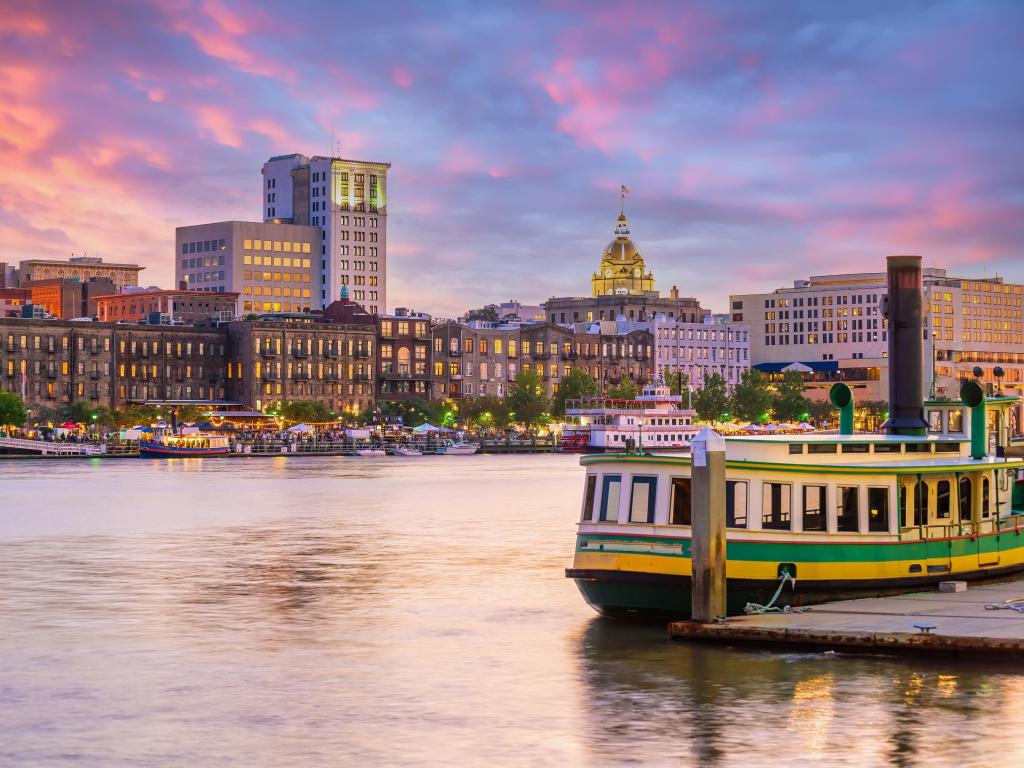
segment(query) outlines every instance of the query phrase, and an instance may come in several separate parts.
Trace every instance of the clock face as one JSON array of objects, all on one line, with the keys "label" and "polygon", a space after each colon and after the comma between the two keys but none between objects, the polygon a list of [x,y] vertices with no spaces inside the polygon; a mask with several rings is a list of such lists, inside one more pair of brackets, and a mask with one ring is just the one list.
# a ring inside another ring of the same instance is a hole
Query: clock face
[{"label": "clock face", "polygon": [[609,268],[605,270],[605,277],[611,278],[612,274],[612,270]]}]

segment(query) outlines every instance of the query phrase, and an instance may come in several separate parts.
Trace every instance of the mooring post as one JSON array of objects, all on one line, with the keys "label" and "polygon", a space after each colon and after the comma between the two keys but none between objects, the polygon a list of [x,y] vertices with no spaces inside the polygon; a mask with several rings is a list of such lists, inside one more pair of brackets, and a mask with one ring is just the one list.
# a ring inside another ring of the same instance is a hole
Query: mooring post
[{"label": "mooring post", "polygon": [[712,429],[705,426],[692,442],[692,538],[691,555],[692,577],[692,621],[708,623],[726,615],[726,519],[725,442],[724,438]]}]

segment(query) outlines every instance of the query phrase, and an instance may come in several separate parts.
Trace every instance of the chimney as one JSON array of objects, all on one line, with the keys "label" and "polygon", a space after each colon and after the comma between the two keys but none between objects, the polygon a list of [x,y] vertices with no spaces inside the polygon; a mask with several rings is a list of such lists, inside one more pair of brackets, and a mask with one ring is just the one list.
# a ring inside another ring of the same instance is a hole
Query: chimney
[{"label": "chimney", "polygon": [[673,285],[670,292],[670,298],[676,301],[679,297],[679,292],[677,286]]},{"label": "chimney", "polygon": [[900,255],[887,257],[887,293],[883,313],[888,321],[889,405],[890,416],[884,427],[889,435],[925,435],[927,431],[923,403],[923,371],[922,364],[924,328],[923,324],[922,261],[921,256]]}]

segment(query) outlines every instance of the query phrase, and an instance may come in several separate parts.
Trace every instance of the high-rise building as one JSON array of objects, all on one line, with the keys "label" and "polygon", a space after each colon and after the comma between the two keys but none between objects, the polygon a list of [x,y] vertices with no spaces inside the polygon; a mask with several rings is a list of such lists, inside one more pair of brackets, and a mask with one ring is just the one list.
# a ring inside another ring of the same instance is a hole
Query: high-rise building
[{"label": "high-rise building", "polygon": [[335,157],[290,154],[270,158],[263,166],[263,213],[265,222],[286,222],[317,227],[322,233],[319,255],[320,282],[318,296],[319,306],[326,307],[347,285],[352,301],[362,304],[371,314],[383,314],[386,310],[387,173],[391,163],[362,161]]},{"label": "high-rise building", "polygon": [[311,308],[320,309],[320,268],[321,230],[315,227],[276,223],[225,221],[176,228],[175,267],[176,288],[198,291],[237,294],[236,315],[270,313],[309,312]]},{"label": "high-rise building", "polygon": [[[858,398],[885,400],[887,373],[887,325],[882,313],[882,300],[886,293],[886,272],[814,276],[768,293],[730,296],[732,321],[750,325],[752,366],[772,375],[788,369],[802,371],[824,393],[832,380],[851,381]],[[1018,394],[1024,385],[1024,285],[1007,283],[1000,277],[979,278],[953,277],[940,267],[923,269],[926,334],[923,365],[925,391],[935,396],[957,397],[959,382],[972,376],[975,366],[984,370],[983,382],[1004,386]],[[1000,382],[995,379],[996,367],[1005,372]]]}]

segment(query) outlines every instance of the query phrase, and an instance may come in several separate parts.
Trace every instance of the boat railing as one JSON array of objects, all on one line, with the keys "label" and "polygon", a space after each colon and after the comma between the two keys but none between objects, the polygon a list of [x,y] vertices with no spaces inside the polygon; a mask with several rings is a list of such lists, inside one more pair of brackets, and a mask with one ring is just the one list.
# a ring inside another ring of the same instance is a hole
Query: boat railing
[{"label": "boat railing", "polygon": [[991,517],[976,521],[962,521],[954,523],[921,525],[902,529],[900,536],[901,540],[928,540],[958,538],[992,534],[1002,531],[1013,531],[1019,528],[1019,515],[1015,516],[998,518]]}]

